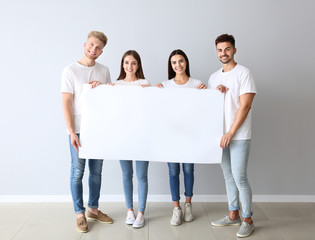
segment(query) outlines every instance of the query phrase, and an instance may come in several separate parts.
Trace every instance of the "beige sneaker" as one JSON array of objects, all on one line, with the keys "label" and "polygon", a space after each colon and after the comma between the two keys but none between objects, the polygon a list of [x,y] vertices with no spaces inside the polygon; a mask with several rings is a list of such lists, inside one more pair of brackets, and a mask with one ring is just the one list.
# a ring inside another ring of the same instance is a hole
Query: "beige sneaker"
[{"label": "beige sneaker", "polygon": [[98,215],[94,214],[89,211],[88,212],[88,220],[97,221],[101,222],[102,223],[109,223],[109,224],[113,223],[113,219],[106,214],[102,213],[99,209],[98,211]]},{"label": "beige sneaker", "polygon": [[192,208],[192,204],[190,203],[185,203],[184,212],[184,217],[183,217],[185,222],[189,222],[193,221],[194,217],[193,218]]},{"label": "beige sneaker", "polygon": [[81,216],[83,217],[77,218],[76,227],[77,231],[82,232],[80,233],[84,233],[88,232],[88,227],[87,222],[85,216]]},{"label": "beige sneaker", "polygon": [[176,206],[173,210],[173,214],[170,222],[172,224],[170,225],[176,226],[180,225],[182,222],[182,212],[181,208],[177,207]]}]

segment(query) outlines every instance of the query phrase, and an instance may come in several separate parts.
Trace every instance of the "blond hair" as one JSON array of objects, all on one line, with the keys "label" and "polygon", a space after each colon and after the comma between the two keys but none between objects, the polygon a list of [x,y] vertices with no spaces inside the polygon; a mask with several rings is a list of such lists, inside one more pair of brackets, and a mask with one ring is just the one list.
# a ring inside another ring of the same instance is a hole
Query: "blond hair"
[{"label": "blond hair", "polygon": [[94,37],[100,40],[104,45],[105,48],[106,45],[108,40],[106,36],[103,32],[95,31],[91,31],[88,35],[88,40],[90,37]]}]

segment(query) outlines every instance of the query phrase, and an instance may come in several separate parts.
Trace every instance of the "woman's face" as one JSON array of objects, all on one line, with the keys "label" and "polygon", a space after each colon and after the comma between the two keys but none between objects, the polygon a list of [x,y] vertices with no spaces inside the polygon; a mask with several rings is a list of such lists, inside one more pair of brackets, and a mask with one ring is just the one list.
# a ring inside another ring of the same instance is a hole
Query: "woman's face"
[{"label": "woman's face", "polygon": [[171,65],[176,74],[184,74],[186,69],[187,63],[185,59],[182,55],[177,55],[179,54],[172,56],[170,62],[171,60]]},{"label": "woman's face", "polygon": [[125,57],[123,61],[123,66],[124,70],[127,75],[132,75],[136,74],[137,71],[139,66],[137,60],[131,55],[129,55]]}]

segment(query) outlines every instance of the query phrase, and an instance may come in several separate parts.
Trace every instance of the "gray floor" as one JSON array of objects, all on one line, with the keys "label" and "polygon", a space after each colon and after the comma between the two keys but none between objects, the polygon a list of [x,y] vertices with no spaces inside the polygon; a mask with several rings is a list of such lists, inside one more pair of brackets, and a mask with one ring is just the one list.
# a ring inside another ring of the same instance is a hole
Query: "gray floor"
[{"label": "gray floor", "polygon": [[[222,217],[226,214],[226,203],[199,203],[193,203],[195,219],[193,222],[183,224],[177,227],[171,226],[169,222],[172,211],[172,207],[171,203],[148,203],[147,209],[145,215],[146,224],[144,228],[140,229],[134,229],[124,223],[126,211],[123,203],[101,203],[100,209],[109,214],[115,220],[114,224],[103,224],[96,222],[89,222],[89,232],[84,234],[78,233],[75,229],[75,220],[71,203],[0,203],[0,239],[5,240],[9,239],[20,240],[85,240],[89,239],[93,240],[104,239],[115,240],[131,239],[139,240],[146,239],[153,240],[157,239],[159,240],[178,239],[185,240],[194,239],[199,240],[208,239],[220,239],[224,240],[233,239],[239,239],[235,236],[238,226],[217,228],[211,227],[210,222],[215,219]],[[246,239],[279,240],[302,240],[306,239],[315,240],[315,203],[254,203],[253,207],[254,211],[253,217],[256,227],[254,233]]]}]

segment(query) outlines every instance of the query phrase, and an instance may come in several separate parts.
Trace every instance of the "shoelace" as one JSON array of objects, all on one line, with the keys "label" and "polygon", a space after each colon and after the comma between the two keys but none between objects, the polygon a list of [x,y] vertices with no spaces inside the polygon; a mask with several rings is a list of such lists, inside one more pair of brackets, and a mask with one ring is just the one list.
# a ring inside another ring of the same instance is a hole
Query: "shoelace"
[{"label": "shoelace", "polygon": [[249,224],[246,222],[242,222],[242,227],[244,227],[246,229],[250,228],[250,224]]},{"label": "shoelace", "polygon": [[174,217],[179,217],[179,215],[177,211],[176,211],[172,213],[176,216]]},{"label": "shoelace", "polygon": [[136,220],[134,221],[138,222],[142,222],[141,221],[142,214],[138,214]]}]

